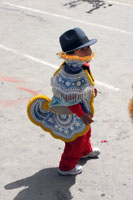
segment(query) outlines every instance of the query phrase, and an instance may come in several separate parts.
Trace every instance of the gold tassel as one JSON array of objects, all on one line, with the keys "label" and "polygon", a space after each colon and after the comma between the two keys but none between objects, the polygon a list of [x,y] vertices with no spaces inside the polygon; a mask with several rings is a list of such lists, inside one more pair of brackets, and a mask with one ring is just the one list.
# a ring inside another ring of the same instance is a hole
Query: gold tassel
[{"label": "gold tassel", "polygon": [[133,123],[133,96],[130,100],[129,105],[128,107],[130,116],[132,120]]},{"label": "gold tassel", "polygon": [[[133,96],[130,100],[128,107],[129,113],[133,123]],[[132,88],[133,90],[133,86],[132,84]]]},{"label": "gold tassel", "polygon": [[90,56],[81,57],[76,55],[71,55],[64,53],[66,52],[61,52],[57,54],[59,55],[58,56],[64,59],[70,60],[74,60],[86,62],[92,60],[90,59],[94,58],[94,53],[90,54],[92,55]]}]

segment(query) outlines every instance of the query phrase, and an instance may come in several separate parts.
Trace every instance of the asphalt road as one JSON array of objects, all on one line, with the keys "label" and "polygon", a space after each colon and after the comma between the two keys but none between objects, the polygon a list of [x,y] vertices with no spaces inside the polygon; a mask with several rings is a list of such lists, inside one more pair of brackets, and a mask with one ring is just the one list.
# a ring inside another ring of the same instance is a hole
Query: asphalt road
[{"label": "asphalt road", "polygon": [[[53,0],[0,0],[0,108],[0,145],[1,149],[0,158],[1,163],[0,168],[1,179],[0,180],[0,200],[68,200],[72,199],[77,200],[100,200],[104,199],[111,200],[132,200],[133,177],[132,173],[133,165],[133,152],[132,148],[133,140],[133,125],[129,117],[128,108],[129,99],[133,96],[131,87],[133,83],[133,15],[133,2],[130,0],[119,0],[105,1],[87,0],[81,1]],[[95,121],[92,126],[92,142],[93,146],[98,146],[101,150],[100,159],[86,160],[79,163],[83,165],[83,173],[75,177],[62,177],[57,174],[57,168],[64,145],[62,141],[56,140],[29,121],[26,111],[27,104],[30,98],[36,94],[44,94],[51,97],[52,93],[50,83],[50,78],[62,61],[58,58],[56,54],[60,49],[58,38],[64,31],[76,27],[80,27],[85,31],[89,38],[98,38],[98,43],[92,47],[95,54],[95,58],[91,64],[91,69],[93,73],[99,93],[95,101]]]}]

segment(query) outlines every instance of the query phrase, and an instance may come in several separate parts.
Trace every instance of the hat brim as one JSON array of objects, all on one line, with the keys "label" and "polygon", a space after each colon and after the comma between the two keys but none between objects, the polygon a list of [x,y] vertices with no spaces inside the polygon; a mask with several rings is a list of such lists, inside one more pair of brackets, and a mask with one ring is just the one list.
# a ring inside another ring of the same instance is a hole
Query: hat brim
[{"label": "hat brim", "polygon": [[97,41],[97,39],[90,39],[92,40],[88,40],[90,41],[76,48],[71,50],[72,51],[65,51],[65,53],[70,53],[81,48],[88,46],[90,46],[96,43]]}]

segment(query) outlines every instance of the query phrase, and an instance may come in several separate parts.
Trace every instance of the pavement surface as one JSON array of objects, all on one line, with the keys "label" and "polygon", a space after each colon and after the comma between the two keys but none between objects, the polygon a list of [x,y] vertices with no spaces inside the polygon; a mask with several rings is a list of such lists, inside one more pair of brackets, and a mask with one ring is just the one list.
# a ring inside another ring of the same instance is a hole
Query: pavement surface
[{"label": "pavement surface", "polygon": [[[132,200],[133,178],[133,150],[132,146],[133,142],[133,125],[129,117],[128,108],[129,99],[133,96],[131,87],[133,83],[133,4],[132,0],[114,0],[110,1],[82,0],[73,1],[61,0],[6,0],[8,1],[0,0],[0,108],[0,172],[1,176],[0,183],[0,200],[68,200],[72,199],[77,200]],[[93,146],[98,146],[101,150],[101,154],[98,159],[79,161],[83,168],[83,173],[77,176],[63,177],[58,175],[57,170],[59,162],[64,146],[63,142],[55,139],[30,122],[27,116],[26,109],[29,99],[36,94],[44,94],[51,97],[52,93],[50,83],[50,78],[62,61],[58,58],[56,54],[60,49],[58,38],[64,31],[75,27],[79,27],[83,29],[90,38],[97,38],[98,42],[92,48],[95,53],[95,58],[91,64],[91,68],[96,81],[96,86],[99,92],[95,102],[95,121],[92,125],[92,142]]]}]

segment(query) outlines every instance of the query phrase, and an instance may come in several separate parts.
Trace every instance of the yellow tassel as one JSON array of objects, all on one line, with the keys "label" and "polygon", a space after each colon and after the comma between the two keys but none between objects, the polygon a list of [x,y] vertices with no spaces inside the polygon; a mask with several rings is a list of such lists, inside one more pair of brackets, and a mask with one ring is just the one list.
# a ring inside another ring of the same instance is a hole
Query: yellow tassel
[{"label": "yellow tassel", "polygon": [[49,102],[44,102],[42,106],[44,110],[49,110]]},{"label": "yellow tassel", "polygon": [[128,107],[130,116],[133,121],[133,96],[130,100],[129,105]]},{"label": "yellow tassel", "polygon": [[[133,123],[133,96],[130,100],[128,107],[129,113]],[[133,88],[133,83],[132,85],[132,90]]]}]

